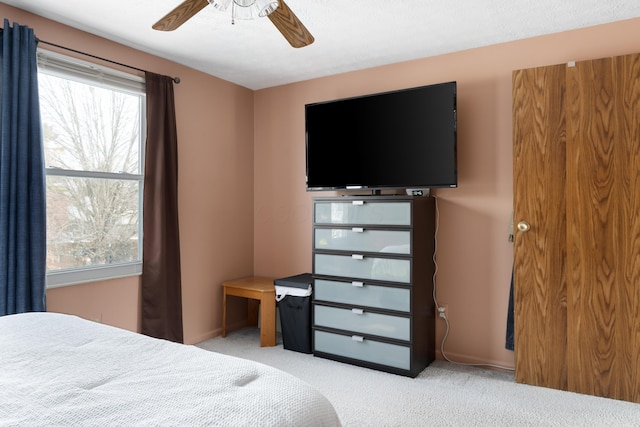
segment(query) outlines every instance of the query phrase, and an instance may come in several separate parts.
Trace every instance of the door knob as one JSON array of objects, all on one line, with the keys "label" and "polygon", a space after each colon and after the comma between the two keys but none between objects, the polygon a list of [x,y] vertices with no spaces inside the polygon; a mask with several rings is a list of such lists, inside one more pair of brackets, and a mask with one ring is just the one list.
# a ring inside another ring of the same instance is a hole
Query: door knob
[{"label": "door knob", "polygon": [[517,229],[522,232],[526,232],[530,230],[531,226],[527,222],[523,221],[520,221],[517,225]]}]

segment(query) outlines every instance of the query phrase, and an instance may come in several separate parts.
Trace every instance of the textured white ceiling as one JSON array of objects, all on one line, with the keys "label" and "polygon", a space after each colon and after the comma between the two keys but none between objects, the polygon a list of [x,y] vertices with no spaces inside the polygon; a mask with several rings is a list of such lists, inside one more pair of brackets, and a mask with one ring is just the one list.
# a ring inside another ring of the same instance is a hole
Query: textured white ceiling
[{"label": "textured white ceiling", "polygon": [[2,0],[7,4],[191,67],[254,90],[309,79],[541,35],[632,18],[640,16],[640,0],[286,0],[288,5],[316,39],[312,45],[298,49],[292,48],[267,18],[231,23],[230,10],[221,13],[209,5],[176,31],[164,32],[152,30],[151,26],[183,0]]}]

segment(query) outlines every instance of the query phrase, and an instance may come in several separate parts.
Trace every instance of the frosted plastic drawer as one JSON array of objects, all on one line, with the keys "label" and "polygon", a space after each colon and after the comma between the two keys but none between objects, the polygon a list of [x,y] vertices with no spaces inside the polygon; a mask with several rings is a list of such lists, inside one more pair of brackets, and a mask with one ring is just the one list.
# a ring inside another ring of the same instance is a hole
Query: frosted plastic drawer
[{"label": "frosted plastic drawer", "polygon": [[362,339],[360,342],[360,337],[345,336],[317,330],[314,333],[314,351],[317,351],[383,365],[408,370],[410,369],[410,351],[409,347],[375,341],[376,340]]},{"label": "frosted plastic drawer", "polygon": [[346,277],[406,283],[410,283],[411,275],[411,261],[408,259],[391,259],[361,256],[357,254],[347,255],[319,254],[317,252],[314,256],[314,273],[320,275],[341,276]]},{"label": "frosted plastic drawer", "polygon": [[367,224],[390,225],[411,225],[411,202],[380,202],[360,200],[352,200],[354,201],[334,202],[322,202],[314,204],[314,219],[316,224]]},{"label": "frosted plastic drawer", "polygon": [[383,314],[369,312],[358,309],[348,309],[318,305],[314,305],[314,325],[372,335],[409,341],[410,337],[410,321],[407,317],[387,315]]},{"label": "frosted plastic drawer", "polygon": [[362,282],[342,282],[316,279],[314,285],[315,300],[340,303],[386,309],[406,312],[410,312],[410,290],[407,288],[401,288],[389,287],[366,284]]},{"label": "frosted plastic drawer", "polygon": [[359,227],[352,228],[316,228],[314,231],[314,249],[337,250],[357,251],[370,252],[381,252],[405,254],[410,254],[411,231],[405,230],[386,230],[366,229]]}]

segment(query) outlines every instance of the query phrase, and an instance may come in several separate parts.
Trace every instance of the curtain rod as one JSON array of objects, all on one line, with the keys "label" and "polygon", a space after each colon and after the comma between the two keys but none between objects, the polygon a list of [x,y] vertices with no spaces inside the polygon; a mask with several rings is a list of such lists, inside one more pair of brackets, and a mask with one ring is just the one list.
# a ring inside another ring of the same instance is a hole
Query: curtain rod
[{"label": "curtain rod", "polygon": [[[36,38],[37,42],[45,44],[59,48],[96,59],[114,64],[142,72],[147,72],[146,70],[125,64],[108,59],[91,54],[74,49],[63,46],[50,42]],[[171,77],[176,84],[180,83],[180,77]]]},{"label": "curtain rod", "polygon": [[[36,42],[42,43],[62,49],[103,61],[138,71],[146,73],[148,71],[143,69],[132,66],[118,62],[94,55],[60,45],[54,43],[39,39],[36,37]],[[180,83],[180,77],[171,77],[176,84]],[[3,32],[4,29],[0,27],[0,32]]]}]

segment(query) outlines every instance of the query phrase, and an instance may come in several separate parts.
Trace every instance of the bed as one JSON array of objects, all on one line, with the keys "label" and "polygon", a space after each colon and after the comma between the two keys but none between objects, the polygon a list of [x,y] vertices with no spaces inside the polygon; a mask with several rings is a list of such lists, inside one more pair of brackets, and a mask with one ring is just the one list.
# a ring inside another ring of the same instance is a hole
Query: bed
[{"label": "bed", "polygon": [[263,364],[208,351],[192,346],[168,342],[68,315],[53,313],[26,313],[0,317],[0,426],[46,425],[51,426],[114,426],[118,425],[173,426],[340,426],[339,419],[330,402],[313,387],[291,375]]}]

